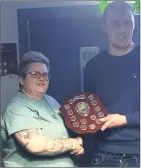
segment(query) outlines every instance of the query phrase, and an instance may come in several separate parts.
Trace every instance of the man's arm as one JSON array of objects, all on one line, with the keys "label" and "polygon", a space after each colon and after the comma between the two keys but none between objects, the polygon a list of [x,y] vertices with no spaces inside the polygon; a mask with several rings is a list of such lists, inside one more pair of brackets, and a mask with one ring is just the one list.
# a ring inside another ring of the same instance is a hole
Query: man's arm
[{"label": "man's arm", "polygon": [[129,114],[125,116],[127,121],[127,125],[139,125],[140,123],[140,116],[139,111],[137,111],[133,114]]},{"label": "man's arm", "polygon": [[76,151],[77,154],[80,150],[81,151],[80,154],[81,154],[84,152],[82,146],[80,146],[80,139],[77,140],[77,138],[59,139],[52,139],[41,135],[42,130],[40,129],[29,129],[31,130],[26,130],[18,132],[14,134],[15,137],[18,141],[25,149],[31,153],[38,155],[46,155],[51,156],[60,154],[65,152],[72,151]]}]

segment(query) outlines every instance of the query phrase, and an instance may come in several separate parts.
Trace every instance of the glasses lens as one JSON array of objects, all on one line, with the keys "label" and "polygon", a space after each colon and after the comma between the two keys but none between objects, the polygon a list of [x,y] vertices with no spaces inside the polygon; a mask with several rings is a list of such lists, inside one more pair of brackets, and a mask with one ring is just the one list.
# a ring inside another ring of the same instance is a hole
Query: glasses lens
[{"label": "glasses lens", "polygon": [[50,79],[48,73],[43,73],[42,76],[43,76],[45,80],[49,80]]},{"label": "glasses lens", "polygon": [[29,73],[31,74],[33,78],[39,79],[41,76],[42,75],[44,79],[45,80],[49,80],[50,78],[47,72],[43,73],[41,73],[37,71],[33,71]]},{"label": "glasses lens", "polygon": [[38,79],[40,78],[41,74],[40,72],[36,71],[32,72],[31,73],[32,77]]}]

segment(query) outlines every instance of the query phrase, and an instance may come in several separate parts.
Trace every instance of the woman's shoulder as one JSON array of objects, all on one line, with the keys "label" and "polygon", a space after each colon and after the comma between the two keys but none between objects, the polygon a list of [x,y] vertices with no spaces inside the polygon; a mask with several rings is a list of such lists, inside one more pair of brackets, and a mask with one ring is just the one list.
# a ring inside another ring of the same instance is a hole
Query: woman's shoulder
[{"label": "woman's shoulder", "polygon": [[18,92],[17,93],[10,101],[9,105],[15,103],[21,103],[22,105],[22,103],[27,101],[25,97],[22,93]]},{"label": "woman's shoulder", "polygon": [[47,94],[45,94],[44,97],[49,104],[53,107],[60,108],[60,105],[58,101],[53,97]]},{"label": "woman's shoulder", "polygon": [[10,101],[6,108],[6,111],[10,111],[8,110],[12,111],[14,108],[14,110],[17,109],[18,110],[19,108],[21,112],[21,109],[24,109],[24,107],[29,107],[30,106],[29,101],[26,96],[25,97],[22,93],[18,92]]},{"label": "woman's shoulder", "polygon": [[45,94],[44,97],[46,100],[53,101],[57,101],[55,98],[47,94]]}]

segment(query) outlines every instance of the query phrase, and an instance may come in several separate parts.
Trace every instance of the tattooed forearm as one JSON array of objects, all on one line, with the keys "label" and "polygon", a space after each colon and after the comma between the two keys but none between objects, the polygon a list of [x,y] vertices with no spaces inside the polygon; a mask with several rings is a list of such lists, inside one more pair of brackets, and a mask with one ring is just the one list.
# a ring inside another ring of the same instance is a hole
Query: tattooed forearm
[{"label": "tattooed forearm", "polygon": [[31,130],[27,130],[21,131],[16,133],[16,137],[21,143],[22,141],[23,146],[25,146],[25,147],[29,144],[29,140],[34,137],[38,135],[41,135],[41,129],[29,129]]},{"label": "tattooed forearm", "polygon": [[31,130],[26,130],[18,132],[18,133],[16,134],[22,138],[26,139],[30,139],[34,136],[36,135],[40,135],[41,133],[41,129],[29,129]]},{"label": "tattooed forearm", "polygon": [[79,150],[82,148],[80,144],[76,138],[60,139],[51,139],[45,136],[42,136],[41,133],[41,129],[37,129],[33,130],[32,129],[30,130],[26,130],[18,132],[15,135],[16,139],[20,142],[22,146],[24,146],[26,150],[37,155],[49,155],[47,156],[57,155],[66,152],[70,151]]},{"label": "tattooed forearm", "polygon": [[42,152],[40,153],[45,154],[52,156],[52,155],[56,155],[66,152],[74,150],[76,148],[76,144],[78,148],[78,146],[77,141],[74,139],[68,138],[70,139],[47,139],[44,144],[44,148]]}]

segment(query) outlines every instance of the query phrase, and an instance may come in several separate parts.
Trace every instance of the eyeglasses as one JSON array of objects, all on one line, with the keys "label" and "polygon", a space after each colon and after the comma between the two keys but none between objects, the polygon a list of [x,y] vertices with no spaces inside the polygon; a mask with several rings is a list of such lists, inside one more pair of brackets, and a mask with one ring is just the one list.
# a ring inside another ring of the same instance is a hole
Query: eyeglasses
[{"label": "eyeglasses", "polygon": [[49,75],[47,72],[42,73],[38,71],[31,71],[25,74],[31,74],[32,77],[36,79],[42,78],[41,77],[41,76],[45,79],[43,80],[49,81],[51,77]]}]

